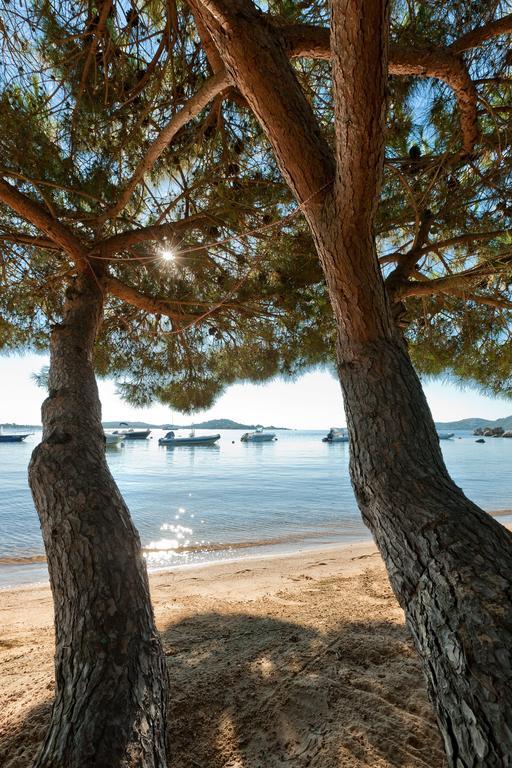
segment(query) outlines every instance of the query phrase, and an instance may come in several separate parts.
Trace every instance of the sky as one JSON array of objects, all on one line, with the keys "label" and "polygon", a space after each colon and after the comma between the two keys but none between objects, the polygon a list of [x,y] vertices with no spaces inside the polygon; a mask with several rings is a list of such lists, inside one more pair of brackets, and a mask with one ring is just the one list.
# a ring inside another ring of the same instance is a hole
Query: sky
[{"label": "sky", "polygon": [[[195,413],[192,417],[183,415],[157,403],[149,408],[136,409],[122,401],[116,393],[115,383],[110,380],[98,382],[104,421],[145,421],[156,424],[197,422],[213,418],[228,418],[242,423],[270,425],[306,429],[327,429],[333,426],[346,426],[339,383],[327,370],[314,370],[293,381],[273,380],[263,385],[242,384],[229,387],[210,410]],[[48,362],[48,357],[29,354],[22,356],[0,357],[0,423],[40,424],[40,407],[46,393],[31,380],[31,375]],[[435,421],[450,421],[471,417],[481,417],[491,420],[512,414],[512,400],[487,397],[471,389],[462,390],[452,384],[437,381],[425,383],[424,387]]]}]

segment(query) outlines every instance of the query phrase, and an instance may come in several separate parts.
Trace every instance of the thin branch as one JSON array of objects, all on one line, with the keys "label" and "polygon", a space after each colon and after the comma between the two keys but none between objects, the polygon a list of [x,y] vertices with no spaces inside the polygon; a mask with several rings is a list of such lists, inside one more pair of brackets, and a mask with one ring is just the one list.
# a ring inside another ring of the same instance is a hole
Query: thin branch
[{"label": "thin branch", "polygon": [[468,295],[468,292],[452,290],[451,293],[455,296],[457,296],[466,300],[470,300],[476,303],[495,307],[501,309],[512,309],[512,301],[501,297],[487,296],[486,295],[473,293]]},{"label": "thin branch", "polygon": [[83,93],[85,89],[88,73],[96,53],[99,38],[104,33],[106,25],[112,6],[112,0],[104,0],[96,27],[92,33],[92,37],[80,81],[78,90],[77,101],[73,118],[74,120]]},{"label": "thin branch", "polygon": [[397,259],[398,263],[395,269],[390,273],[386,279],[386,286],[392,297],[394,297],[396,289],[401,287],[412,273],[421,256],[422,248],[428,237],[433,220],[431,212],[427,209],[422,214],[419,228],[416,233],[412,247],[406,253],[399,255]]},{"label": "thin branch", "polygon": [[[403,283],[397,287],[393,295],[394,301],[410,296],[419,296],[430,295],[439,292],[453,292],[453,289],[458,290],[471,289],[475,281],[479,282],[482,278],[496,274],[496,266],[492,269],[485,264],[471,270],[430,280],[410,282]],[[511,258],[509,257],[508,263],[504,263],[503,266],[509,266]]]},{"label": "thin branch", "polygon": [[17,244],[29,245],[49,250],[61,251],[63,249],[53,241],[53,240],[41,237],[34,236],[19,232],[8,231],[10,232],[0,233],[0,240]]},{"label": "thin branch", "polygon": [[189,314],[187,315],[176,311],[176,302],[172,302],[167,299],[157,298],[144,294],[113,276],[103,277],[102,284],[107,292],[116,297],[123,300],[132,305],[152,314],[164,315],[177,322],[194,322],[198,316]]},{"label": "thin branch", "polygon": [[132,176],[121,193],[117,202],[97,219],[101,223],[113,218],[127,205],[134,190],[142,180],[144,176],[153,166],[156,161],[169,145],[178,132],[182,128],[202,111],[214,97],[230,84],[227,73],[223,70],[206,81],[200,89],[164,127],[150,146],[146,154],[139,163]]},{"label": "thin branch", "polygon": [[42,186],[47,186],[59,190],[83,197],[97,203],[101,202],[100,198],[94,196],[81,190],[65,186],[55,182],[39,179],[31,178],[7,168],[2,167],[0,170],[0,174],[21,180],[31,184],[37,187]]},{"label": "thin branch", "polygon": [[468,233],[463,235],[455,236],[446,240],[428,244],[421,248],[420,255],[422,255],[436,250],[466,243],[469,243],[480,240],[489,240],[507,234],[508,230],[504,229],[486,232]]},{"label": "thin branch", "polygon": [[109,238],[101,242],[94,250],[99,252],[100,257],[108,259],[117,253],[141,243],[155,241],[163,241],[176,235],[180,235],[212,220],[212,214],[202,213],[198,213],[175,222],[167,223],[145,227],[120,233]]}]

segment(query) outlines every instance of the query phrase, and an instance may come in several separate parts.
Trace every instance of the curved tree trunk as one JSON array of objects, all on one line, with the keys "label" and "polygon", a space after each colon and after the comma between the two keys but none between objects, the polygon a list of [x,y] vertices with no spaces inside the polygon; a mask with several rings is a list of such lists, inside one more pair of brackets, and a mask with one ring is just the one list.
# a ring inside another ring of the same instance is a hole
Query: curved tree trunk
[{"label": "curved tree trunk", "polygon": [[29,469],[29,481],[42,528],[55,607],[56,647],[55,665],[56,693],[49,731],[35,765],[39,768],[102,768],[135,767],[162,768],[166,765],[165,742],[167,676],[164,654],[155,627],[145,566],[140,550],[139,537],[106,463],[100,405],[92,363],[93,344],[102,316],[102,292],[94,275],[80,277],[67,293],[63,322],[52,331],[49,395],[42,408],[43,440],[34,450]]},{"label": "curved tree trunk", "polygon": [[445,743],[450,768],[506,768],[512,766],[512,534],[468,500],[450,478],[444,464],[433,420],[404,344],[394,324],[376,256],[374,230],[384,152],[389,0],[334,0],[332,4],[331,50],[335,103],[336,158],[332,154],[288,62],[279,33],[271,29],[249,0],[191,0],[222,56],[227,69],[265,130],[282,172],[306,215],[326,278],[338,330],[338,364],[351,440],[351,476],[359,506],[384,558],[395,593],[404,610],[424,668]]},{"label": "curved tree trunk", "polygon": [[395,593],[403,609],[423,664],[431,699],[436,710],[450,767],[459,768],[505,768],[512,765],[512,534],[466,498],[447,473],[428,406],[404,346],[400,341],[360,346],[356,361],[345,362],[344,348],[339,351],[339,366],[351,443],[351,477],[361,512],[383,555]]}]

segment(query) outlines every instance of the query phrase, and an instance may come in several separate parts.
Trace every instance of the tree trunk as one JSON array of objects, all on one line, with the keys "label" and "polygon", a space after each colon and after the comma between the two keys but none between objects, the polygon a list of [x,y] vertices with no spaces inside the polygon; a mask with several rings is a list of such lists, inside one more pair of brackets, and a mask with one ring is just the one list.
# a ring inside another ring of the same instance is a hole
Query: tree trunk
[{"label": "tree trunk", "polygon": [[191,0],[222,56],[227,69],[266,132],[282,172],[305,212],[324,271],[338,330],[338,363],[351,441],[351,476],[361,513],[375,537],[422,660],[445,744],[450,768],[504,768],[512,766],[512,534],[468,500],[450,478],[444,464],[433,420],[404,344],[394,324],[376,257],[374,225],[383,165],[387,70],[387,40],[389,0],[334,0],[332,4],[331,45],[336,137],[335,158],[318,128],[317,121],[287,61],[282,41],[249,0]]},{"label": "tree trunk", "polygon": [[455,768],[504,768],[512,765],[512,534],[467,499],[450,478],[444,464],[434,426],[423,392],[403,344],[399,341],[362,344],[347,363],[344,345],[339,348],[339,368],[350,435],[352,481],[362,516],[373,533],[386,564],[392,586],[403,609],[423,665],[430,694],[443,736],[449,765]]},{"label": "tree trunk", "polygon": [[55,662],[56,694],[49,731],[35,764],[36,768],[101,768],[134,767],[163,768],[166,764],[165,746],[167,679],[165,659],[154,622],[146,570],[140,549],[139,537],[106,462],[100,405],[92,362],[94,340],[101,321],[103,296],[98,282],[93,274],[81,277],[67,291],[63,322],[52,331],[49,395],[42,408],[43,440],[33,453],[29,469],[29,480],[44,539],[55,608],[56,648]]},{"label": "tree trunk", "polygon": [[337,177],[332,198],[321,215],[312,222],[337,321],[339,371],[351,441],[351,478],[362,516],[373,533],[386,564],[392,585],[404,612],[422,662],[445,745],[448,762],[454,768],[502,768],[512,765],[512,534],[466,498],[446,471],[433,419],[400,333],[395,327],[378,265],[373,228],[382,172],[384,146],[389,0],[347,0],[333,3],[332,27],[333,71],[337,133]]}]

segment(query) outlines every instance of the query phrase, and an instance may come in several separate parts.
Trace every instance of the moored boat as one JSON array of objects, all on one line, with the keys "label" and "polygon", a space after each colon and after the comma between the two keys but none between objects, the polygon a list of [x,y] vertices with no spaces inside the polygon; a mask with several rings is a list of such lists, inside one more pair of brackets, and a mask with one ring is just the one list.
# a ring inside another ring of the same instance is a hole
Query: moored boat
[{"label": "moored boat", "polygon": [[240,439],[243,442],[270,442],[276,439],[275,433],[271,432],[264,432],[263,427],[257,427],[255,431],[249,432],[244,433]]},{"label": "moored boat", "polygon": [[322,442],[331,443],[345,443],[349,442],[349,437],[347,431],[341,428],[331,428],[326,436],[322,440]]},{"label": "moored boat", "polygon": [[111,434],[116,435],[121,435],[124,439],[129,440],[143,440],[147,439],[151,432],[151,429],[134,429],[130,427],[127,423],[122,422],[119,427],[127,427],[123,429],[114,430]]},{"label": "moored boat", "polygon": [[124,435],[120,434],[108,433],[104,433],[105,443],[106,447],[122,445],[125,439]]},{"label": "moored boat", "polygon": [[0,442],[8,443],[15,442],[21,442],[25,440],[29,436],[34,433],[26,433],[24,434],[0,434]]},{"label": "moored boat", "polygon": [[197,446],[214,445],[219,440],[221,436],[220,434],[206,435],[195,436],[195,431],[191,431],[188,436],[179,437],[175,435],[174,431],[169,431],[164,437],[159,439],[159,445],[170,446]]},{"label": "moored boat", "polygon": [[437,432],[439,440],[448,440],[453,438],[454,437],[454,433],[442,432]]}]

